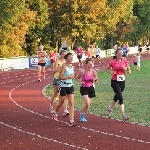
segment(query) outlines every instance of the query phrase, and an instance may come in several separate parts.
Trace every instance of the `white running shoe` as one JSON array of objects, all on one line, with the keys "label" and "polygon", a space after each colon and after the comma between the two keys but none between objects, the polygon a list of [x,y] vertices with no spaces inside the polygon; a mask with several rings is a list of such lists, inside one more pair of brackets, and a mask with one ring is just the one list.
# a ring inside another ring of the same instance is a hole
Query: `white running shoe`
[{"label": "white running shoe", "polygon": [[69,115],[69,111],[67,109],[65,112],[64,110],[63,116],[68,116]]}]

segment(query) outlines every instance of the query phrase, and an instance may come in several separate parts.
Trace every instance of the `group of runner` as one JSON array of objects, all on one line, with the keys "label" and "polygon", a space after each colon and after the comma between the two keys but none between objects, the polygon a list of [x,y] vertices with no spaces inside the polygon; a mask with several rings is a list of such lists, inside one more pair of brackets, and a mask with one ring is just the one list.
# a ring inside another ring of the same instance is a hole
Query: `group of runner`
[{"label": "group of runner", "polygon": [[[52,118],[53,120],[57,120],[58,113],[59,109],[63,104],[64,106],[64,114],[62,115],[69,115],[69,126],[71,127],[75,125],[74,116],[74,88],[73,79],[76,79],[81,84],[80,89],[80,93],[84,102],[84,105],[81,111],[80,116],[80,121],[84,122],[88,121],[85,115],[88,111],[91,103],[92,103],[92,98],[95,97],[95,90],[94,83],[98,83],[98,76],[96,71],[94,68],[94,57],[98,58],[98,64],[100,60],[100,51],[97,46],[92,53],[93,47],[93,46],[90,47],[88,47],[86,52],[85,53],[86,56],[85,65],[84,69],[79,72],[80,73],[75,73],[73,64],[73,57],[74,53],[71,53],[71,50],[68,51],[61,49],[59,53],[59,58],[54,62],[53,73],[54,74],[53,85],[54,92],[50,100],[50,111],[52,114]],[[106,71],[112,75],[111,82],[111,86],[113,89],[115,94],[109,106],[107,107],[108,117],[111,117],[112,111],[113,108],[117,101],[118,101],[119,108],[123,118],[123,121],[126,121],[130,118],[125,114],[124,109],[123,98],[122,93],[125,87],[125,74],[126,70],[131,75],[131,71],[129,65],[124,57],[122,48],[117,48],[115,52],[115,58],[111,60],[106,68]],[[79,64],[83,66],[81,59],[83,54],[83,50],[82,47],[78,46],[75,52],[76,53],[79,60]],[[42,62],[40,62],[46,54],[43,51],[44,46],[39,46],[40,50],[42,54],[39,58],[39,62],[38,67],[42,67],[44,66]],[[53,107],[54,100],[59,94],[59,101],[55,108]],[[39,76],[39,68],[38,70],[38,78]],[[68,105],[69,106],[69,110],[67,110]]]}]

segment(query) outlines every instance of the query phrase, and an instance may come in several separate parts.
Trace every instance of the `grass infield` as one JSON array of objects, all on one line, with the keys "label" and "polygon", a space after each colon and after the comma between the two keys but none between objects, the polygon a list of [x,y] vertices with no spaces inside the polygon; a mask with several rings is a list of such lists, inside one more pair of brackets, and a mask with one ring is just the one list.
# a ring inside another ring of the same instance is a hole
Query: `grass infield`
[{"label": "grass infield", "polygon": [[[132,64],[130,66],[132,71],[131,75],[126,74],[126,87],[123,93],[125,109],[125,113],[130,116],[130,122],[133,122],[138,124],[142,124],[148,126],[150,125],[150,60],[145,61],[141,62],[141,71],[137,71]],[[89,112],[100,115],[101,116],[105,116],[107,117],[106,107],[110,104],[111,99],[113,98],[114,94],[113,90],[110,85],[111,75],[104,71],[100,71],[102,72],[98,72],[99,79],[99,83],[96,84],[96,88],[95,89],[96,93],[96,97],[94,99],[93,97],[93,102],[89,110]],[[75,107],[77,110],[81,110],[83,106],[83,101],[79,91],[80,85],[77,81],[74,81],[75,87]],[[122,121],[122,117],[120,111],[119,113],[118,105],[115,105],[114,110],[113,108],[112,118],[116,118]],[[50,85],[46,88],[45,93],[46,97],[50,97],[53,91],[52,85]]]}]

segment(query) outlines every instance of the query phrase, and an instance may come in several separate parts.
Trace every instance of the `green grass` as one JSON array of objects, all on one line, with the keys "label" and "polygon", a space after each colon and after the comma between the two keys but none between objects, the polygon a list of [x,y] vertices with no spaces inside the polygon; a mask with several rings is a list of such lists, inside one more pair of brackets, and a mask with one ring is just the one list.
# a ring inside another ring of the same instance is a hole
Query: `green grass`
[{"label": "green grass", "polygon": [[[125,110],[126,114],[130,116],[130,122],[133,122],[149,126],[150,124],[150,60],[142,62],[141,63],[141,71],[138,71],[134,69],[133,65],[131,65],[132,74],[130,75],[126,74],[126,87],[123,93],[125,108]],[[93,100],[93,102],[90,108],[89,112],[100,115],[101,116],[107,116],[106,111],[106,107],[110,102],[114,95],[113,91],[110,85],[111,76],[107,73],[104,71],[98,73],[99,78],[99,82],[96,86],[96,96]],[[80,86],[78,82],[74,81],[75,85],[75,108],[79,110],[81,110],[82,109],[83,103],[79,90]],[[113,110],[113,114],[112,116],[113,118],[122,119],[121,114],[120,114],[118,109],[118,105],[116,105]],[[46,88],[45,95],[49,97],[53,91],[52,85],[50,85]]]}]

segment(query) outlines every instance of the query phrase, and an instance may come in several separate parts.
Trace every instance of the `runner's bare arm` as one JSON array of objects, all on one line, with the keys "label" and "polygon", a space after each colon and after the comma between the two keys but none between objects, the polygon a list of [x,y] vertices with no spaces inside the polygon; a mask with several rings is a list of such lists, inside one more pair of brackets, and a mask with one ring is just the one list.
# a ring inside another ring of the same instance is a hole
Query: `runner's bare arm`
[{"label": "runner's bare arm", "polygon": [[113,72],[110,66],[108,65],[106,68],[106,72],[107,72],[112,75],[115,74],[114,70]]},{"label": "runner's bare arm", "polygon": [[96,70],[93,70],[94,76],[94,80],[97,84],[98,82],[98,76]]},{"label": "runner's bare arm", "polygon": [[60,68],[58,68],[58,61],[57,59],[54,63],[53,73],[55,74],[55,73],[60,71]]}]

